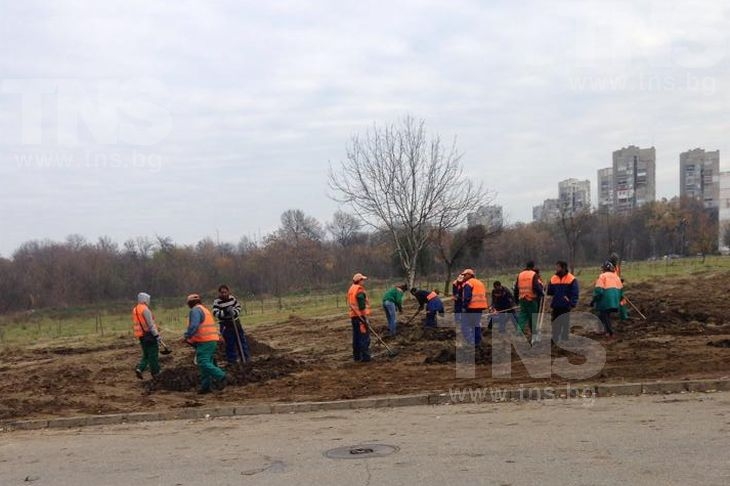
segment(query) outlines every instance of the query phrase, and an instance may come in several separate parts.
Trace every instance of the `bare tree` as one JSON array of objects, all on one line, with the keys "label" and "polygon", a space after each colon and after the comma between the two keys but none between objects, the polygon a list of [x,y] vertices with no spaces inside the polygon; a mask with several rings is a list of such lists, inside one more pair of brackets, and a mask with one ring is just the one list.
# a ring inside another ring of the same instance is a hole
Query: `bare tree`
[{"label": "bare tree", "polygon": [[571,273],[575,273],[575,266],[577,249],[581,241],[585,235],[590,229],[590,224],[592,220],[591,215],[590,208],[581,208],[572,210],[564,204],[560,204],[560,216],[558,221],[568,248],[568,261]]},{"label": "bare tree", "polygon": [[414,284],[419,254],[428,242],[433,230],[454,228],[465,220],[467,211],[485,203],[488,197],[481,186],[465,178],[460,162],[461,154],[457,152],[455,141],[448,147],[443,147],[439,135],[428,136],[423,121],[407,116],[399,123],[382,128],[375,126],[362,136],[354,135],[347,150],[346,158],[337,172],[330,167],[329,186],[335,192],[334,199],[347,204],[369,225],[387,231],[391,236],[409,284]]},{"label": "bare tree", "polygon": [[363,225],[360,219],[351,214],[339,210],[334,213],[332,222],[326,223],[326,229],[333,237],[335,241],[344,247],[349,246],[356,238]]},{"label": "bare tree", "polygon": [[456,264],[464,259],[468,252],[476,257],[483,247],[484,242],[488,237],[496,235],[501,229],[501,226],[492,228],[482,225],[476,225],[454,231],[437,231],[434,237],[434,242],[437,249],[438,257],[444,265],[446,272],[444,286],[444,292],[447,296],[451,291],[451,285],[452,277]]},{"label": "bare tree", "polygon": [[281,214],[281,225],[278,237],[296,242],[303,240],[321,241],[324,235],[321,225],[314,217],[306,215],[302,210],[296,209],[290,209]]}]

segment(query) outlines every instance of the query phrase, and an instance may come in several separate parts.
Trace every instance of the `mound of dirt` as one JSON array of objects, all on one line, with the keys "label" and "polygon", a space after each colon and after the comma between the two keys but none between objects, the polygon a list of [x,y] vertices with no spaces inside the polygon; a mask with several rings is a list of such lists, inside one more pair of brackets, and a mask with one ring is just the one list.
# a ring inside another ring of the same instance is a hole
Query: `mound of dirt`
[{"label": "mound of dirt", "polygon": [[246,333],[246,338],[248,342],[250,351],[253,356],[264,355],[268,355],[274,353],[275,349],[265,343],[259,341],[254,337]]},{"label": "mound of dirt", "polygon": [[[232,365],[226,368],[229,385],[236,386],[242,386],[252,383],[262,383],[289,375],[303,369],[304,365],[299,361],[287,358],[272,356],[257,358],[243,365]],[[200,381],[198,369],[195,365],[191,364],[169,369],[164,369],[155,382],[149,382],[148,390],[188,391],[197,387]]]}]

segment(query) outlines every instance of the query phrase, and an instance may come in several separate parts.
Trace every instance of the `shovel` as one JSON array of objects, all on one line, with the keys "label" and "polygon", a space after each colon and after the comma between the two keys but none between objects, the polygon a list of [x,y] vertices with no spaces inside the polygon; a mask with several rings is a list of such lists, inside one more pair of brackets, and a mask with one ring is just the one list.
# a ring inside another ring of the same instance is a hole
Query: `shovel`
[{"label": "shovel", "polygon": [[362,318],[369,330],[376,338],[385,348],[389,357],[396,357],[399,352],[398,350],[394,350],[390,347],[388,345],[374,330],[367,319],[368,318]]},{"label": "shovel", "polygon": [[168,355],[171,354],[172,350],[166,345],[162,339],[161,340],[160,338],[159,343],[162,349],[160,350],[160,354],[164,355]]}]

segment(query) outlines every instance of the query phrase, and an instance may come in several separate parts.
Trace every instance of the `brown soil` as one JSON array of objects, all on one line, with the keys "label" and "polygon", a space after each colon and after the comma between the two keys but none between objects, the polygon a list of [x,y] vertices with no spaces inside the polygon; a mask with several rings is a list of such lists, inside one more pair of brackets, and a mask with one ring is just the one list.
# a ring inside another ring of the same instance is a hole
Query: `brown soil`
[{"label": "brown soil", "polygon": [[[315,319],[303,319],[293,315],[284,323],[258,326],[248,331],[255,359],[244,366],[229,369],[230,385],[223,391],[205,395],[196,394],[198,378],[191,347],[172,342],[173,354],[161,357],[163,371],[157,383],[138,380],[132,372],[139,357],[139,346],[127,337],[93,348],[71,346],[39,349],[5,350],[0,358],[0,419],[8,419],[163,410],[175,408],[263,402],[347,399],[368,396],[447,390],[452,387],[479,386],[511,386],[542,383],[554,385],[566,382],[558,376],[541,380],[531,378],[517,355],[513,353],[512,378],[508,380],[491,378],[491,337],[487,336],[481,348],[476,351],[476,377],[471,379],[457,378],[455,371],[454,329],[422,329],[419,316],[411,325],[399,327],[399,337],[384,339],[399,354],[391,359],[373,335],[371,349],[376,358],[369,364],[353,363],[351,357],[351,328],[347,316],[335,315]],[[587,380],[592,383],[706,377],[730,377],[730,300],[726,297],[729,273],[703,278],[666,280],[627,286],[627,294],[648,318],[645,322],[633,311],[630,320],[617,324],[618,340],[605,343],[608,361],[599,374]],[[372,321],[378,334],[387,334],[382,310],[375,308]],[[580,363],[580,356],[553,347],[553,357],[568,356],[572,364]],[[410,316],[415,309],[409,300],[403,316]],[[590,299],[587,292],[582,299],[584,312]]]}]

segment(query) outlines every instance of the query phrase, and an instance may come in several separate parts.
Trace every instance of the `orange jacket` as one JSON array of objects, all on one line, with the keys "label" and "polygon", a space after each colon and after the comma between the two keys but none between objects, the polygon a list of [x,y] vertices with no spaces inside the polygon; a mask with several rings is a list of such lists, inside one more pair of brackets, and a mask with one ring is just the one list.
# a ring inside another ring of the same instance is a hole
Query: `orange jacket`
[{"label": "orange jacket", "polygon": [[468,299],[467,309],[478,310],[484,310],[488,308],[488,303],[485,285],[479,280],[475,278],[471,278],[464,283],[465,290],[465,297],[468,297],[470,293],[472,298]]},{"label": "orange jacket", "polygon": [[219,328],[209,310],[201,304],[194,306],[200,308],[204,315],[204,320],[200,324],[194,334],[188,341],[192,343],[198,343],[216,341],[220,340]]},{"label": "orange jacket", "polygon": [[132,309],[132,318],[134,334],[135,338],[141,338],[144,334],[144,333],[149,331],[149,327],[144,317],[144,312],[147,308],[147,304],[139,303]]},{"label": "orange jacket", "polygon": [[524,270],[518,274],[517,282],[518,296],[516,296],[518,299],[523,300],[522,299],[530,301],[535,300],[537,296],[534,291],[533,287],[533,283],[536,272],[532,270]]},{"label": "orange jacket", "polygon": [[[349,308],[349,315],[351,318],[354,317],[365,316],[370,315],[370,304],[364,287],[358,284],[352,284],[348,291],[347,296],[347,300]],[[366,301],[366,305],[365,309],[361,310],[358,303],[357,295],[361,293],[365,294]]]}]

